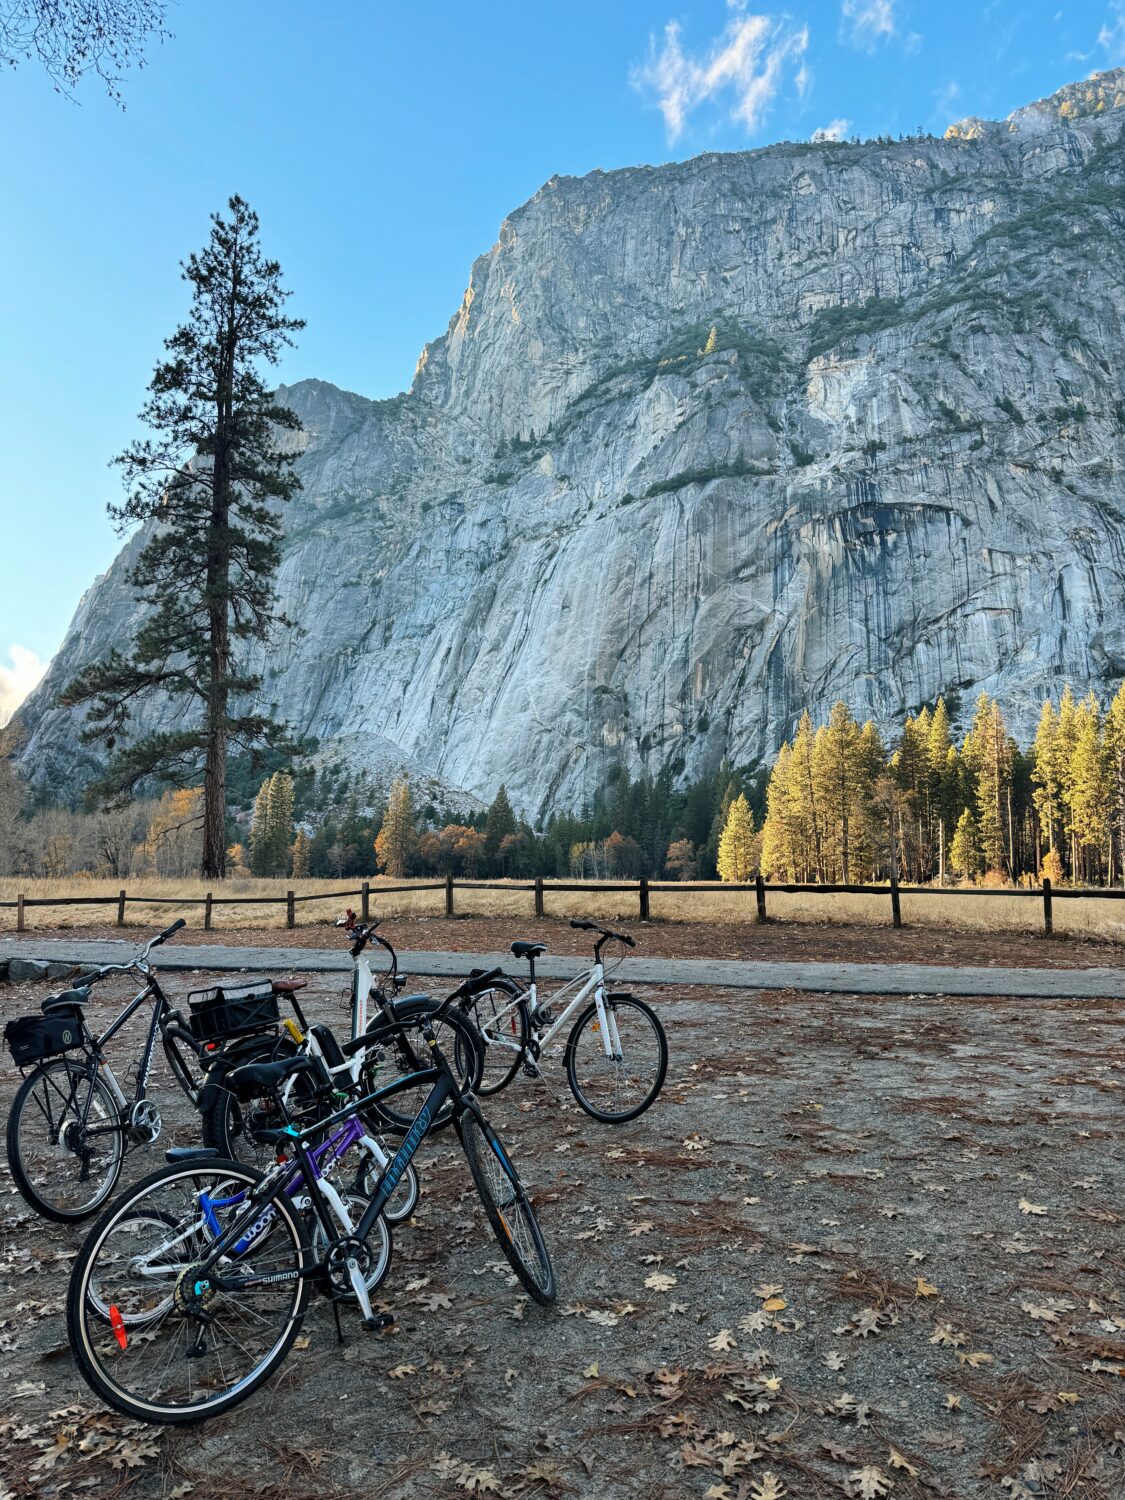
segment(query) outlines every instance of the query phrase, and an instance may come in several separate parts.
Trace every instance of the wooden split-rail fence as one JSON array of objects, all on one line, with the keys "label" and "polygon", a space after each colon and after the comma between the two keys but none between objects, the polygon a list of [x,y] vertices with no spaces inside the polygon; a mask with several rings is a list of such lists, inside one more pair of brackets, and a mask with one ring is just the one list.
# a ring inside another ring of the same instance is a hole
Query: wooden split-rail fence
[{"label": "wooden split-rail fence", "polygon": [[125,926],[127,905],[203,906],[204,929],[211,930],[214,909],[221,906],[286,906],[286,927],[294,928],[298,903],[360,899],[360,916],[366,921],[371,913],[371,896],[444,891],[444,915],[456,916],[456,891],[491,890],[533,893],[535,917],[544,917],[547,897],[556,893],[635,894],[639,921],[649,921],[652,892],[702,892],[729,900],[740,897],[746,901],[746,920],[768,921],[770,893],[794,893],[868,895],[889,900],[893,927],[902,927],[902,896],[923,897],[1021,898],[1041,902],[1043,931],[1049,935],[1053,930],[1053,902],[1062,899],[1125,899],[1125,888],[1053,888],[1048,878],[1038,887],[959,887],[905,886],[893,877],[888,885],[793,883],[766,882],[760,875],[752,882],[652,882],[647,879],[613,882],[546,881],[540,876],[530,882],[462,881],[449,876],[442,881],[373,887],[368,880],[351,889],[303,894],[291,889],[278,896],[225,896],[208,891],[200,897],[132,895],[123,887],[117,894],[37,897],[19,893],[15,900],[0,901],[0,908],[15,909],[17,931],[25,931],[30,908],[99,905],[116,907],[116,926]]}]

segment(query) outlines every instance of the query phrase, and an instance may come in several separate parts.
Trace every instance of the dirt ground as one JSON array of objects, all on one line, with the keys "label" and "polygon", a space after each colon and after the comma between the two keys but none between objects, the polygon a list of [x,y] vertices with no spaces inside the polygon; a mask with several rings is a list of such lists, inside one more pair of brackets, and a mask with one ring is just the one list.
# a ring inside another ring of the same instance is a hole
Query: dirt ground
[{"label": "dirt ground", "polygon": [[[635,936],[638,955],[653,957],[691,957],[788,962],[900,962],[978,966],[1050,967],[1125,967],[1125,944],[1096,938],[912,927],[900,928],[801,923],[620,922],[605,922]],[[537,920],[520,918],[395,916],[381,922],[380,931],[401,951],[503,952],[515,937],[546,941],[552,954],[590,956],[591,934],[571,928],[568,920],[548,917]],[[337,948],[342,936],[328,922],[293,928],[223,928],[208,932],[190,922],[179,940],[184,943]],[[100,925],[60,926],[34,931],[38,938],[134,938],[142,929]]]},{"label": "dirt ground", "polygon": [[[1125,1023],[1115,1002],[973,1001],[652,990],[671,1037],[671,1066],[662,1099],[640,1120],[616,1129],[595,1125],[570,1100],[554,1059],[540,1084],[521,1078],[487,1110],[534,1191],[561,1287],[554,1309],[529,1304],[495,1248],[454,1139],[431,1139],[419,1157],[424,1195],[415,1220],[395,1232],[395,1261],[383,1291],[398,1320],[394,1333],[374,1337],[347,1323],[340,1349],[328,1304],[316,1300],[282,1376],[225,1419],[175,1434],[130,1424],[102,1410],[79,1379],[66,1347],[62,1305],[78,1232],[35,1219],[5,1177],[0,1262],[0,1495],[295,1500],[582,1497],[599,1500],[805,1500],[829,1496],[1019,1500],[1121,1500],[1125,1493],[1125,1164],[1122,1159]],[[344,1026],[346,976],[314,976],[310,1010]],[[154,1085],[172,1120],[163,1142],[192,1139],[194,1124],[166,1075]],[[3,1018],[35,1006],[44,986],[0,987]],[[134,1155],[126,1169],[139,1176],[159,1159],[155,1148]],[[119,983],[100,992],[101,1013],[127,993]],[[0,1092],[6,1109],[17,1079],[7,1063]]]}]

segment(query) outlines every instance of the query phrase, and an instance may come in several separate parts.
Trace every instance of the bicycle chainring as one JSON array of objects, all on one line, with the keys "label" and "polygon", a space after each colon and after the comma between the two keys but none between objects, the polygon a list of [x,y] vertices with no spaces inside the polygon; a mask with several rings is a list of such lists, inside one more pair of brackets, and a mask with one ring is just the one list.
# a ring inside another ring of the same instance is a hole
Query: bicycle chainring
[{"label": "bicycle chainring", "polygon": [[152,1144],[159,1138],[162,1128],[162,1120],[158,1110],[151,1100],[140,1100],[135,1103],[130,1114],[129,1129],[134,1140],[139,1144]]}]

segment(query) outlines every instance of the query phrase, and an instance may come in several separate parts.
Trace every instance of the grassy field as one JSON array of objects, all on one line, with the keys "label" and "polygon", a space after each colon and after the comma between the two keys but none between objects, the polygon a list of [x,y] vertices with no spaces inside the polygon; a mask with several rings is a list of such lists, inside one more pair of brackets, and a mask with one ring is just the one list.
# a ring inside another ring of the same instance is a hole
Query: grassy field
[{"label": "grassy field", "polygon": [[[128,892],[126,926],[151,928],[184,914],[192,927],[202,927],[206,884],[198,879],[96,879],[70,876],[58,880],[0,877],[0,901],[13,903],[20,891],[31,901],[78,896],[104,898],[104,904],[26,908],[26,929],[97,926],[116,921],[116,897],[123,883]],[[285,894],[291,883],[299,896],[295,911],[297,926],[320,925],[359,902],[359,878],[347,877],[337,880],[230,879],[214,896],[218,899],[240,898],[238,905],[214,905],[211,924],[215,929],[286,927]],[[1042,901],[1014,895],[978,896],[947,894],[937,897],[903,892],[902,917],[907,926],[979,931],[1035,932],[1042,931]],[[887,926],[891,920],[890,894],[866,895],[771,891],[768,895],[768,916],[781,922]],[[754,894],[717,885],[710,891],[684,891],[671,883],[649,887],[653,920],[742,924],[755,920]],[[1056,933],[1125,940],[1125,901],[1092,897],[1080,900],[1058,899],[1053,907]],[[635,921],[639,910],[635,891],[558,891],[545,881],[545,911],[552,916]],[[444,890],[431,888],[435,880],[399,881],[376,876],[371,879],[372,910],[382,916],[438,916],[444,913]],[[533,893],[512,881],[509,888],[491,885],[455,889],[456,914],[530,919],[534,912]],[[0,907],[0,931],[15,931],[16,911]],[[384,887],[398,887],[392,894],[382,894]],[[134,897],[157,898],[151,905]]]}]

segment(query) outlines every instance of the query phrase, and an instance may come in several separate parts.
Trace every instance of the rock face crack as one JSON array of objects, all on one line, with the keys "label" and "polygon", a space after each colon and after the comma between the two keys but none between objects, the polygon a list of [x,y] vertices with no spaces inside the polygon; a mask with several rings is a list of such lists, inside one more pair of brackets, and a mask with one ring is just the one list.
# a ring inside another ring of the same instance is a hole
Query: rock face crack
[{"label": "rock face crack", "polygon": [[[837,696],[882,725],[944,692],[1000,694],[1019,733],[1032,730],[1039,698],[1065,680],[1104,692],[1125,670],[1125,520],[1119,492],[1125,449],[1125,107],[1082,118],[1018,114],[1011,123],[969,122],[961,139],[791,146],[549,182],[507,220],[445,335],[428,344],[409,393],[377,403],[314,379],[281,391],[305,425],[297,467],[305,487],[288,514],[280,602],[305,633],[280,637],[251,663],[295,730],[388,779],[397,767],[488,799],[502,780],[524,813],[584,801],[616,762],[655,772],[672,759],[694,776],[725,750],[740,763],[771,755],[805,706],[823,713]],[[136,537],[84,597],[53,668],[22,711],[24,770],[43,787],[74,797],[97,766],[77,715],[56,706],[71,673],[130,637],[139,612],[128,579]],[[137,719],[143,729],[170,725],[169,705],[156,703]]]}]

